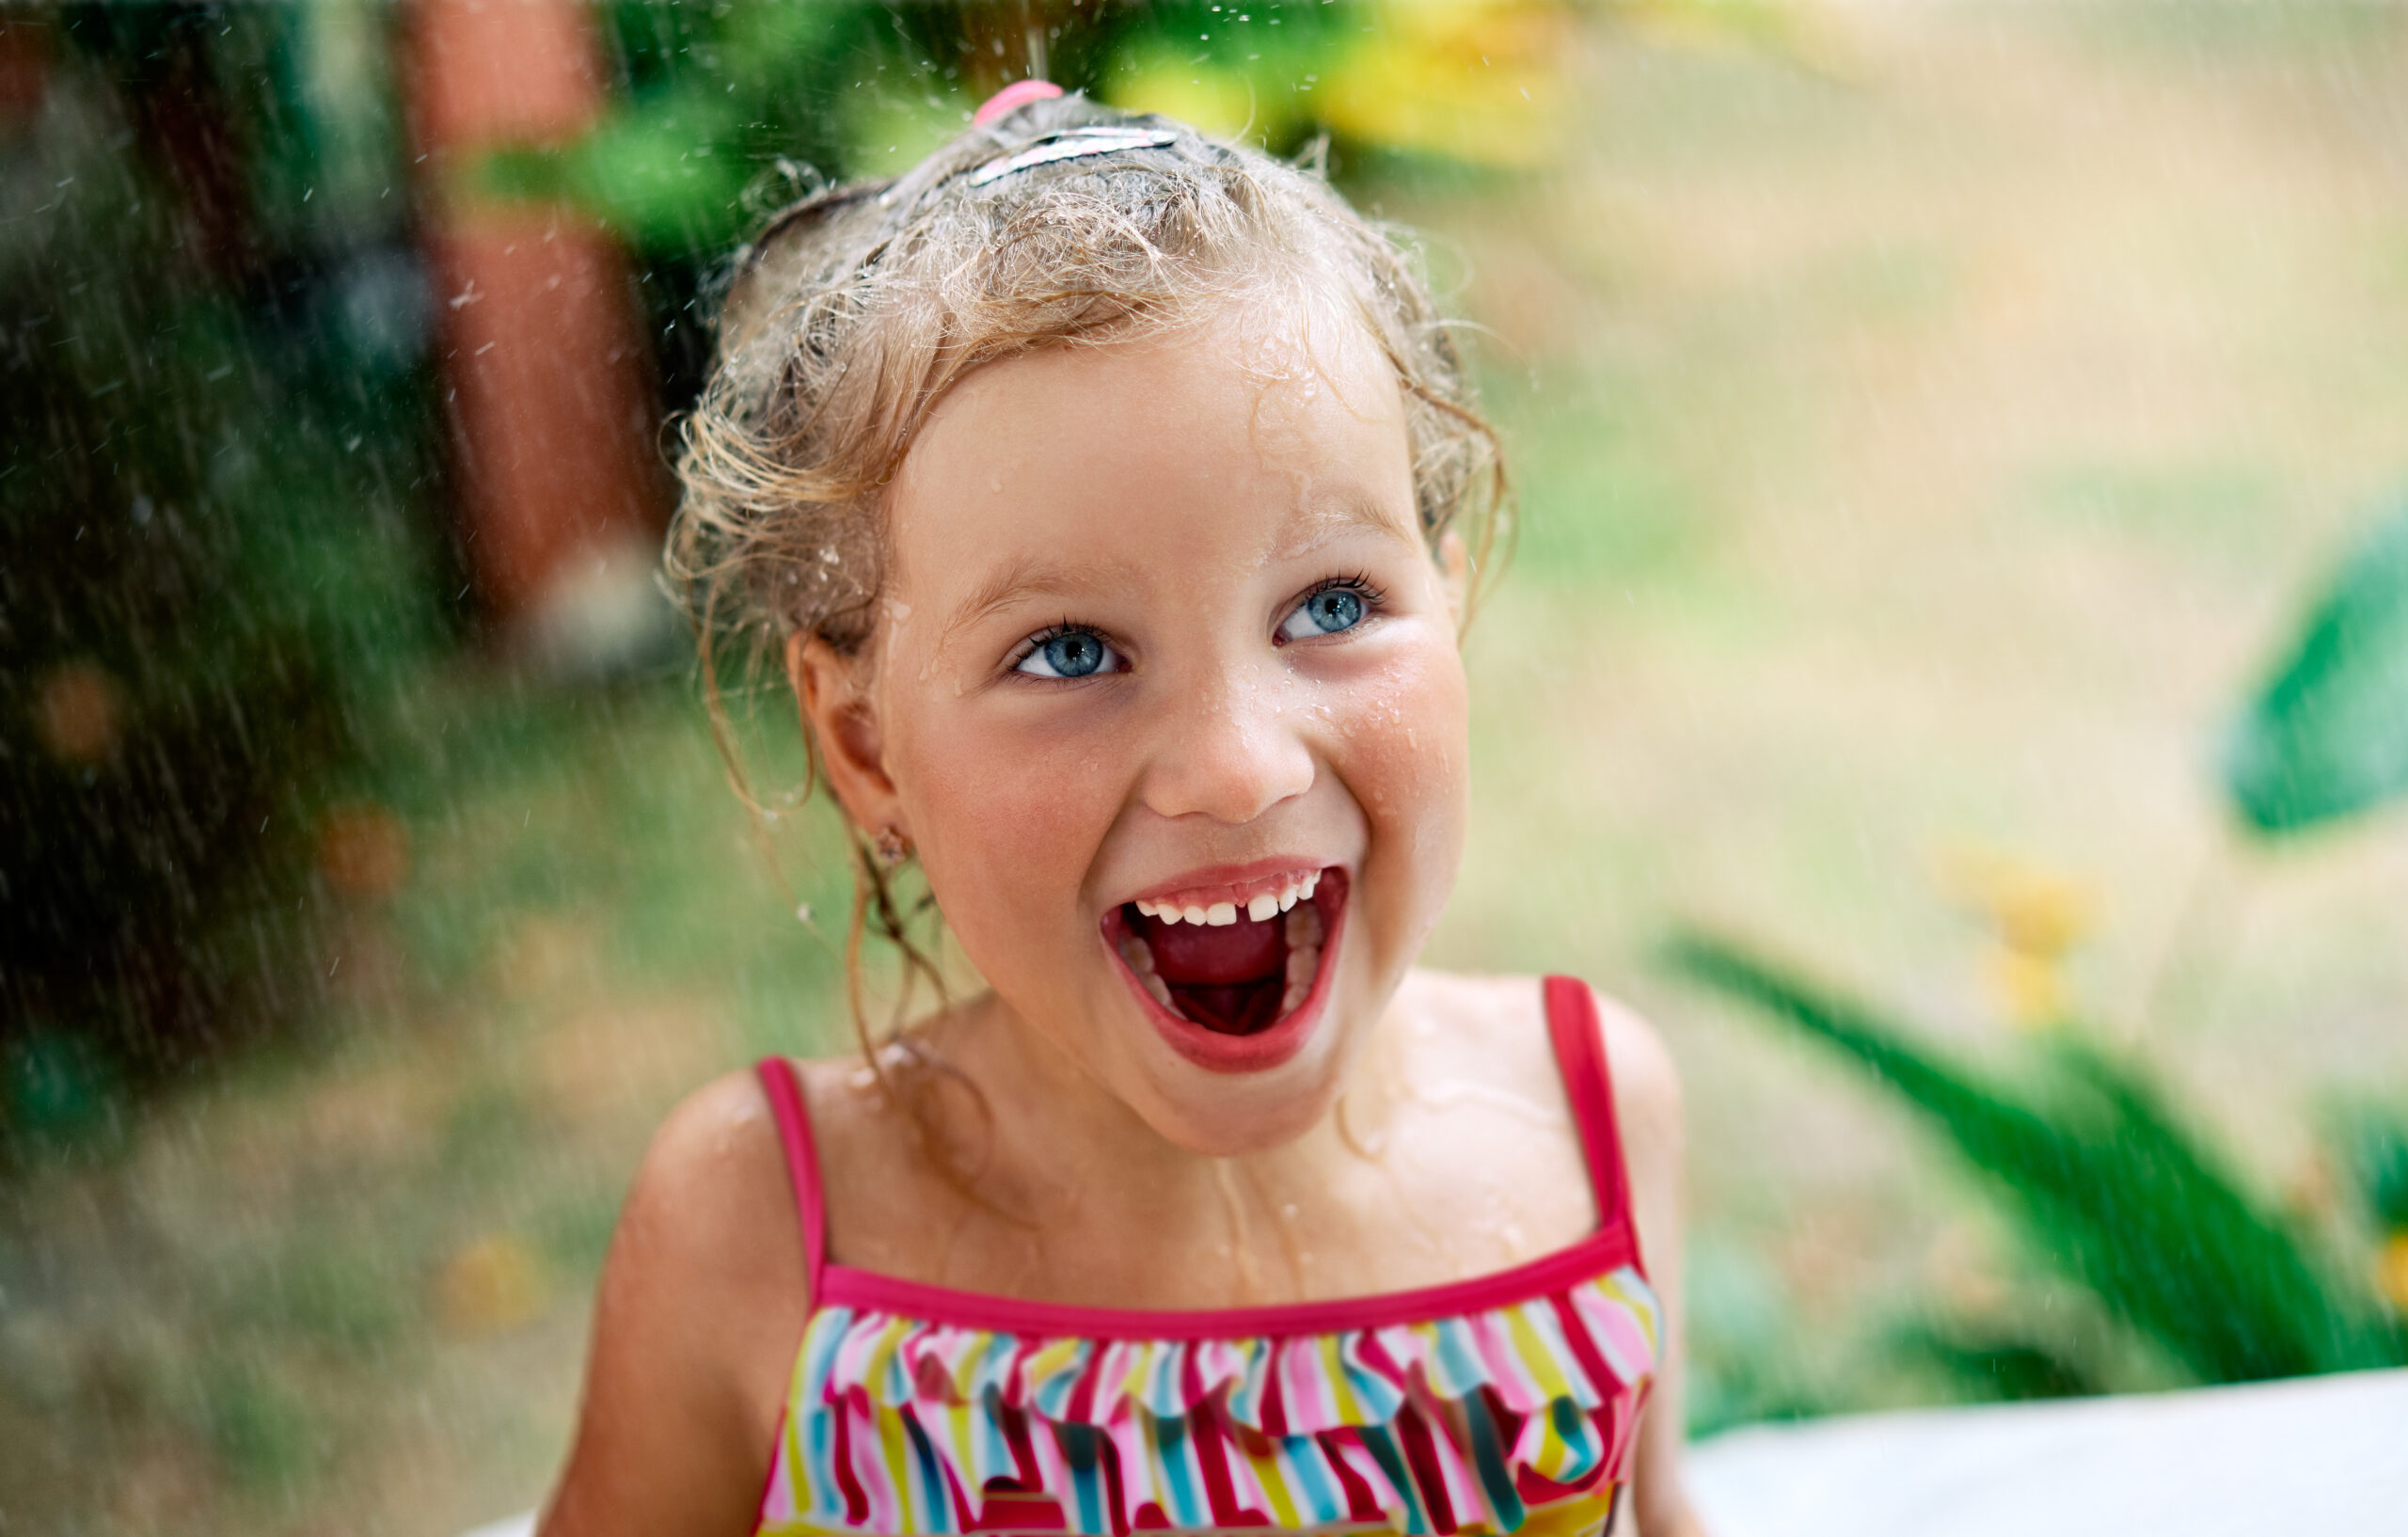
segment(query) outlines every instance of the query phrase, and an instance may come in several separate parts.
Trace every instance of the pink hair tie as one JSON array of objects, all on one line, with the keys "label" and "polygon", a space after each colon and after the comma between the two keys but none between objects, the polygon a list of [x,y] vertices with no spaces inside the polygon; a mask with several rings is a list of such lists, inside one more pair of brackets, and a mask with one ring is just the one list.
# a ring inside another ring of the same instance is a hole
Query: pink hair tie
[{"label": "pink hair tie", "polygon": [[974,126],[983,126],[1029,103],[1059,97],[1064,94],[1062,87],[1051,82],[1032,78],[1010,83],[995,93],[977,108],[972,119]]}]

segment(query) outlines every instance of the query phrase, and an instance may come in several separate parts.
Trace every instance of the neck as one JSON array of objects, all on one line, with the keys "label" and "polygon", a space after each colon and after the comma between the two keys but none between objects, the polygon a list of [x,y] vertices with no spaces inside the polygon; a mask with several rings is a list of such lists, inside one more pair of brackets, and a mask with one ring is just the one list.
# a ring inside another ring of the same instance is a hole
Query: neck
[{"label": "neck", "polygon": [[1167,1138],[1039,1028],[990,992],[958,1009],[931,1044],[975,1083],[987,1102],[992,1135],[980,1178],[1006,1205],[1045,1228],[1076,1212],[1141,1214],[1148,1228],[1245,1227],[1292,1206],[1297,1193],[1329,1189],[1334,1169],[1363,1166],[1368,1151],[1379,1147],[1376,1126],[1388,1071],[1378,1032],[1355,1060],[1330,1105],[1300,1133],[1273,1147],[1227,1157],[1198,1152]]}]

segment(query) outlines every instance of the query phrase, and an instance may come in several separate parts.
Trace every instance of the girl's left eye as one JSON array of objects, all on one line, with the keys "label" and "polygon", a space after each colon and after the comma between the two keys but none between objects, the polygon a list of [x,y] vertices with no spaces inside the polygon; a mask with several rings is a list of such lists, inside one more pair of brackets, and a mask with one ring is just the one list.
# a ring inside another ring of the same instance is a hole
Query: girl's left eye
[{"label": "girl's left eye", "polygon": [[1307,595],[1282,623],[1276,633],[1279,641],[1290,642],[1346,631],[1360,624],[1369,610],[1369,594],[1358,585],[1342,583],[1325,586]]},{"label": "girl's left eye", "polygon": [[1034,638],[1029,652],[1013,667],[1016,673],[1041,677],[1073,679],[1126,670],[1126,660],[1092,630],[1065,627]]}]

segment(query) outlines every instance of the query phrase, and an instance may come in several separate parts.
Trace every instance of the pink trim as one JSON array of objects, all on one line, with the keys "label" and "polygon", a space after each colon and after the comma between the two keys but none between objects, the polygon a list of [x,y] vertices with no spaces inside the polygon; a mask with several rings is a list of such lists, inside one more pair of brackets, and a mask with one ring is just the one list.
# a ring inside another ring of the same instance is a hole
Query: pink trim
[{"label": "pink trim", "polygon": [[824,1260],[824,1213],[816,1152],[800,1084],[792,1064],[781,1056],[765,1059],[758,1067],[785,1151],[809,1258],[812,1308],[844,1307],[892,1313],[933,1323],[1013,1334],[1117,1339],[1181,1339],[1277,1338],[1383,1327],[1492,1310],[1550,1295],[1627,1264],[1644,1271],[1630,1205],[1598,1015],[1592,991],[1577,978],[1548,976],[1543,988],[1550,1038],[1567,1093],[1600,1213],[1598,1230],[1569,1246],[1503,1271],[1457,1282],[1370,1295],[1246,1308],[1164,1311],[1085,1307],[1016,1299],[919,1282]]},{"label": "pink trim", "polygon": [[799,1228],[805,1245],[811,1306],[819,1306],[825,1260],[825,1228],[824,1205],[815,1143],[800,1082],[791,1062],[780,1055],[762,1059],[756,1070],[769,1102],[787,1165],[796,1203]]},{"label": "pink trim", "polygon": [[974,113],[972,119],[974,126],[984,126],[1032,102],[1060,97],[1064,94],[1062,87],[1050,82],[1034,79],[1024,79],[1007,85],[989,98]]},{"label": "pink trim", "polygon": [[1494,1309],[1546,1296],[1636,1261],[1636,1247],[1626,1225],[1608,1228],[1562,1249],[1507,1270],[1462,1281],[1371,1295],[1245,1308],[1161,1311],[1085,1307],[1022,1300],[951,1289],[832,1262],[824,1269],[817,1305],[876,1310],[944,1324],[1012,1334],[1117,1339],[1181,1339],[1277,1338],[1391,1326]]},{"label": "pink trim", "polygon": [[1550,974],[1543,984],[1548,1027],[1588,1165],[1592,1192],[1599,1208],[1601,1227],[1632,1226],[1628,1188],[1600,1021],[1592,990],[1577,978]]}]

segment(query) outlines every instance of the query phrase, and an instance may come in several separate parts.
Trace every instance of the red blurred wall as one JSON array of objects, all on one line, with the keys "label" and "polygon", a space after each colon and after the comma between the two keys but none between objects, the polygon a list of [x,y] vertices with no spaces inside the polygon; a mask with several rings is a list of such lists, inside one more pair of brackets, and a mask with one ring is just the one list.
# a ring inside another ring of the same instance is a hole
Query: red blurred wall
[{"label": "red blurred wall", "polygon": [[467,560],[483,604],[507,627],[532,618],[583,565],[657,545],[670,494],[657,446],[657,399],[626,252],[593,218],[569,207],[498,201],[465,188],[462,172],[476,152],[504,143],[558,143],[573,138],[597,119],[606,103],[598,52],[584,8],[564,0],[417,0],[408,16],[410,105],[428,213],[424,236],[433,281]]}]

